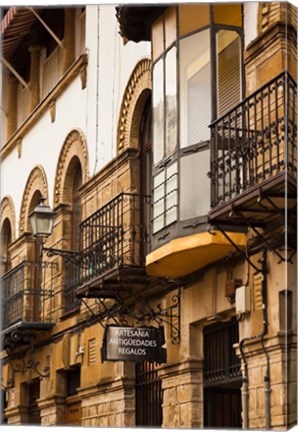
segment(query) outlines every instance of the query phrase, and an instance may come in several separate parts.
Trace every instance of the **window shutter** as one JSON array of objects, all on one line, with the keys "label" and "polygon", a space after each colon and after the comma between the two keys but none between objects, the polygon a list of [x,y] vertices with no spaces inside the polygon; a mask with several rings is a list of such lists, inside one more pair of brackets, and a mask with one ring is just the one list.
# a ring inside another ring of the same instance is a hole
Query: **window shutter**
[{"label": "window shutter", "polygon": [[210,131],[208,127],[211,119],[211,109],[210,86],[210,62],[192,76],[188,82],[188,145],[193,145],[210,138]]},{"label": "window shutter", "polygon": [[240,37],[238,37],[232,42],[226,48],[219,53],[218,58],[218,118],[240,101],[241,95],[240,70]]}]

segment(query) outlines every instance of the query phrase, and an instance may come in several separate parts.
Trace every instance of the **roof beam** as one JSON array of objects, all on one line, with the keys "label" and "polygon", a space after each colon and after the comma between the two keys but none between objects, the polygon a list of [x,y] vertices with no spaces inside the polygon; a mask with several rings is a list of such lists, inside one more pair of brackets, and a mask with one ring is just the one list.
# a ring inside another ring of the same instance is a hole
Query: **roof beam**
[{"label": "roof beam", "polygon": [[2,56],[0,58],[2,62],[18,80],[28,91],[30,88],[29,84],[26,83],[26,82],[20,75],[6,59]]},{"label": "roof beam", "polygon": [[41,23],[46,29],[54,39],[58,45],[62,48],[64,48],[64,44],[63,43],[44,21],[32,7],[28,6],[27,9],[30,10]]}]

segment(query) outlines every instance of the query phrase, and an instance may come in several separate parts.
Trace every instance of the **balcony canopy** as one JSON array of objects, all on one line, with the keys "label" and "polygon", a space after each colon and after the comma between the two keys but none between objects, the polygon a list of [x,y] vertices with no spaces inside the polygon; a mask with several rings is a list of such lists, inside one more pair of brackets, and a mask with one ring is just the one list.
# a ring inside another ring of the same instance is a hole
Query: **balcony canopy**
[{"label": "balcony canopy", "polygon": [[[0,33],[2,36],[2,50],[3,56],[7,59],[9,59],[13,53],[18,47],[22,42],[23,38],[29,33],[31,28],[38,18],[26,7],[14,6],[10,7],[0,23]],[[38,13],[42,8],[35,8],[35,11]]]},{"label": "balcony canopy", "polygon": [[151,41],[151,24],[163,11],[166,7],[156,6],[143,6],[121,6],[116,8],[117,13],[117,17],[120,27],[120,35],[125,39],[129,41],[139,42],[142,41]]}]

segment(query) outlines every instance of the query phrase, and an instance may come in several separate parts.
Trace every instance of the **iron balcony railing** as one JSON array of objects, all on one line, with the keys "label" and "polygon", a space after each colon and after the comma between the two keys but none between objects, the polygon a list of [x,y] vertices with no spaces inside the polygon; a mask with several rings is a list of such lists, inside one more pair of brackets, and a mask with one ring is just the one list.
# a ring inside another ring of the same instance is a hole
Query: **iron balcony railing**
[{"label": "iron balcony railing", "polygon": [[212,143],[211,148],[211,208],[216,207],[229,201],[238,195],[285,171],[296,177],[297,173],[297,86],[289,73],[285,71],[269,82],[221,117],[211,124]]},{"label": "iron balcony railing", "polygon": [[66,263],[64,275],[64,290],[66,310],[69,310],[75,307],[75,288],[76,288],[100,276],[108,271],[116,268],[129,266],[134,267],[144,266],[146,253],[148,252],[150,245],[149,225],[150,215],[150,197],[132,193],[120,193],[81,223],[80,230],[81,258],[78,263]]},{"label": "iron balcony railing", "polygon": [[2,300],[2,331],[18,323],[51,323],[52,306],[54,290],[54,285],[56,278],[57,264],[49,262],[40,262],[24,261],[1,277]]}]

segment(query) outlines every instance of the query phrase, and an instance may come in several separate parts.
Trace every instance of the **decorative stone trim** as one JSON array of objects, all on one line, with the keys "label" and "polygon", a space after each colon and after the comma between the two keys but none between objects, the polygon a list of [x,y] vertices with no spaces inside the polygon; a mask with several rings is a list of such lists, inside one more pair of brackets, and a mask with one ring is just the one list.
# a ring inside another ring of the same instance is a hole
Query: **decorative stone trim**
[{"label": "decorative stone trim", "polygon": [[137,147],[131,141],[131,133],[133,125],[133,116],[141,94],[146,90],[151,90],[152,86],[151,81],[151,59],[142,59],[136,66],[131,75],[125,90],[121,107],[118,125],[117,134],[118,152],[119,152],[128,147]]},{"label": "decorative stone trim", "polygon": [[20,137],[17,141],[17,145],[18,159],[20,159],[22,155],[22,137]]},{"label": "decorative stone trim", "polygon": [[82,90],[86,88],[87,82],[87,68],[83,65],[80,70],[80,72],[81,86]]},{"label": "decorative stone trim", "polygon": [[8,196],[3,197],[1,204],[0,225],[0,229],[2,232],[2,227],[5,220],[9,219],[11,227],[11,242],[15,241],[16,237],[16,226],[15,209],[12,197],[7,195]]},{"label": "decorative stone trim", "polygon": [[51,121],[52,123],[55,122],[56,118],[56,100],[53,100],[50,104],[49,106],[50,112]]},{"label": "decorative stone trim", "polygon": [[67,170],[72,158],[75,156],[78,158],[81,164],[82,172],[82,183],[86,182],[89,176],[89,168],[88,151],[86,139],[84,133],[78,129],[73,129],[68,135],[64,143],[60,153],[56,171],[54,189],[54,205],[57,205],[63,201],[63,192]]},{"label": "decorative stone trim", "polygon": [[28,226],[28,216],[30,203],[33,196],[36,191],[39,190],[42,196],[46,197],[46,201],[48,201],[48,185],[46,175],[44,170],[42,166],[38,165],[32,170],[27,181],[24,192],[21,206],[19,236],[25,232],[30,230]]}]

